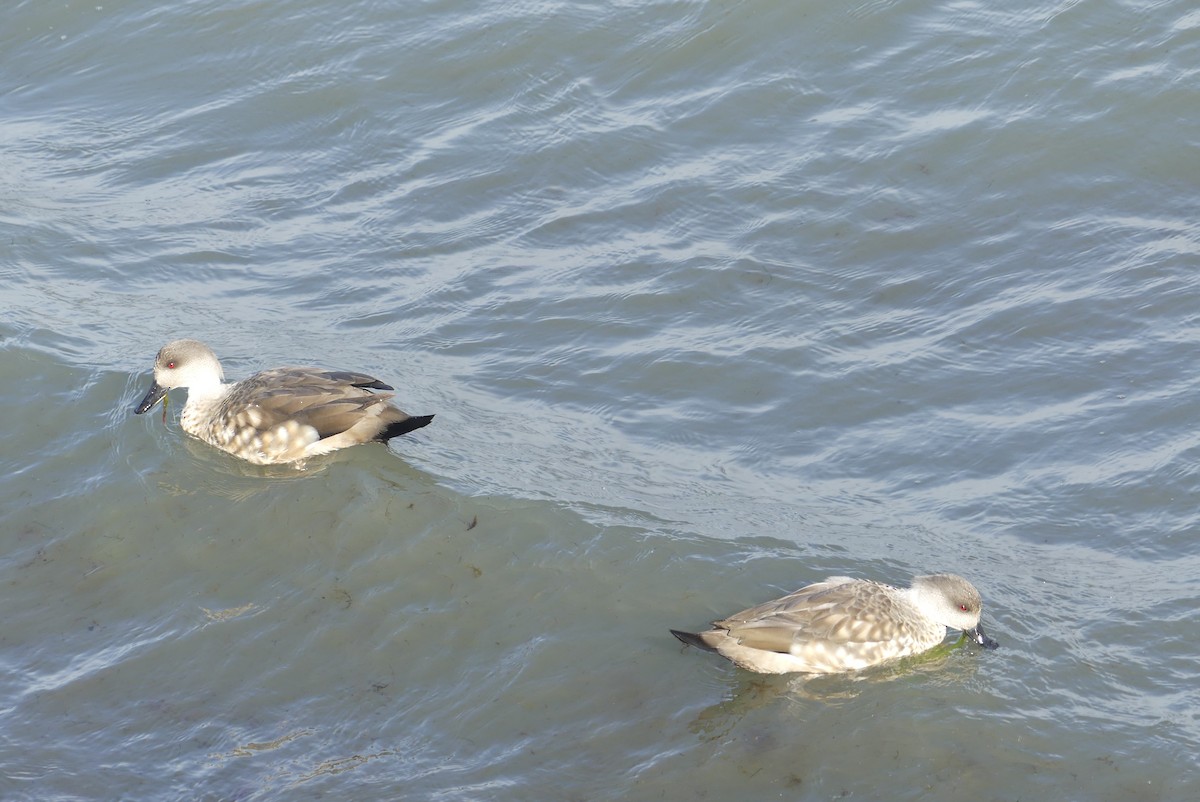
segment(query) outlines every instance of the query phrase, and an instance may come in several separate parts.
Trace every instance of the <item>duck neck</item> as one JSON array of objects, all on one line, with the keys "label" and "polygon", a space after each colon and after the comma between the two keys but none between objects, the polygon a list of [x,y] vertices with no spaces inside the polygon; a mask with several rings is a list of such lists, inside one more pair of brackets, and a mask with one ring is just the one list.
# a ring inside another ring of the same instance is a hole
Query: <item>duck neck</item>
[{"label": "duck neck", "polygon": [[180,423],[184,431],[200,437],[200,431],[205,421],[210,419],[212,409],[225,396],[229,386],[224,384],[216,377],[213,381],[193,384],[187,387],[188,396],[180,415]]}]

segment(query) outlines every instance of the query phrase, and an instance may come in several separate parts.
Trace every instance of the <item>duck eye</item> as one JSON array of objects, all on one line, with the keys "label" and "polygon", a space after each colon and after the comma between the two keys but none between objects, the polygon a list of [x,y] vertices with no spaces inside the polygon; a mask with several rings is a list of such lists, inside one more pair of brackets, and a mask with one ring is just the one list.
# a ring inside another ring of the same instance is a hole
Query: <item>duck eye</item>
[{"label": "duck eye", "polygon": [[176,367],[176,363],[173,361],[169,361],[166,366],[169,369],[173,369]]},{"label": "duck eye", "polygon": [[959,604],[959,609],[965,613],[968,609],[968,605],[964,604]]}]

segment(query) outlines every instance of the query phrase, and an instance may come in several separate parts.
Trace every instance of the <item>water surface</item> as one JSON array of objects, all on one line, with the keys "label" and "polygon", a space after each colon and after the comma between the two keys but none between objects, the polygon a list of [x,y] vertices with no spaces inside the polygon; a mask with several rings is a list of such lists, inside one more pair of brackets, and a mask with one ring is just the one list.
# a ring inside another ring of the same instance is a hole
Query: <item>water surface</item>
[{"label": "water surface", "polygon": [[[1186,3],[675,2],[626,4],[229,2],[54,4],[25,1],[10,9],[0,36],[0,409],[8,423],[0,461],[0,733],[0,794],[5,800],[942,799],[1190,800],[1200,794],[1196,621],[1200,600],[1196,513],[1200,315],[1195,46],[1200,16]],[[754,677],[669,636],[835,573],[896,582],[936,569],[966,574],[983,592],[987,630],[1002,644],[842,677]],[[402,407],[436,422],[391,444],[342,451],[303,470],[247,466],[181,434],[174,416],[131,416],[159,346],[180,335],[207,340],[233,379],[279,363],[363,369],[397,386]]]}]

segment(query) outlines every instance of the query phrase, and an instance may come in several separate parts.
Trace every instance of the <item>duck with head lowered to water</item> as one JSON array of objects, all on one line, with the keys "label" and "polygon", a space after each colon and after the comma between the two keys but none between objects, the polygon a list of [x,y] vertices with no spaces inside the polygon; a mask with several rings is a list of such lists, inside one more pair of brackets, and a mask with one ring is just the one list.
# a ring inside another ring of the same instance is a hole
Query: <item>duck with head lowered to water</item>
[{"label": "duck with head lowered to water", "polygon": [[906,589],[874,581],[834,576],[712,623],[712,628],[698,633],[670,630],[683,643],[721,654],[743,669],[763,673],[835,673],[857,670],[931,649],[944,641],[947,627],[962,630],[967,638],[985,648],[996,648],[997,643],[985,634],[980,623],[982,600],[974,585],[954,573],[917,576]]}]

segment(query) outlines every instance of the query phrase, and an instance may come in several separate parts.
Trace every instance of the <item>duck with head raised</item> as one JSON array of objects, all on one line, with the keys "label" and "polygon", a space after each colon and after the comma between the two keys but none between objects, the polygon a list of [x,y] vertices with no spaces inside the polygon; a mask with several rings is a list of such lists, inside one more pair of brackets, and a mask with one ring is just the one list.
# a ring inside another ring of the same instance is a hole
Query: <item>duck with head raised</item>
[{"label": "duck with head raised", "polygon": [[285,367],[262,371],[238,383],[224,384],[222,367],[210,347],[196,340],[182,339],[167,344],[157,353],[152,384],[133,412],[144,414],[175,388],[188,388],[188,397],[179,420],[184,431],[238,457],[256,464],[296,463],[305,459],[362,443],[384,441],[428,425],[434,416],[410,416],[390,402],[392,387],[366,374],[306,367]]},{"label": "duck with head raised", "polygon": [[984,633],[980,621],[982,602],[979,592],[965,579],[953,574],[916,576],[908,589],[873,581],[834,576],[713,623],[711,629],[698,633],[670,630],[683,643],[721,654],[742,668],[761,673],[835,673],[856,670],[928,650],[944,641],[947,627],[962,630],[972,641],[988,649],[999,645]]}]

